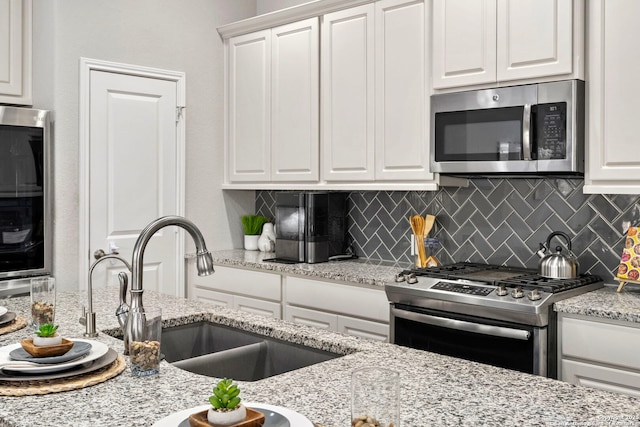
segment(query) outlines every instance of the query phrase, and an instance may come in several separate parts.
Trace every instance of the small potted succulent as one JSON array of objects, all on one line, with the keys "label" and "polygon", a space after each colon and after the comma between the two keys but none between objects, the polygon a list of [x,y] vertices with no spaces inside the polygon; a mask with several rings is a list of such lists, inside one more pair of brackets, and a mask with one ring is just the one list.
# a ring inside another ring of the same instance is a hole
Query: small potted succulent
[{"label": "small potted succulent", "polygon": [[258,250],[258,240],[264,224],[269,222],[269,219],[261,215],[245,215],[241,217],[244,233],[244,248],[247,250]]},{"label": "small potted succulent", "polygon": [[22,339],[21,344],[22,348],[34,357],[53,357],[62,355],[69,351],[74,345],[73,341],[67,340],[57,333],[58,326],[50,323],[47,323],[40,326],[38,330],[34,332],[36,336],[32,339]]},{"label": "small potted succulent", "polygon": [[262,426],[265,420],[265,415],[261,412],[248,408],[241,404],[240,390],[236,384],[233,384],[233,380],[225,378],[219,381],[213,389],[213,393],[209,398],[209,402],[211,406],[209,409],[189,416],[189,423],[191,427],[203,427],[207,426],[222,427],[238,426],[247,427],[257,427]]},{"label": "small potted succulent", "polygon": [[219,382],[213,389],[213,395],[209,397],[209,403],[213,406],[208,411],[207,417],[210,424],[223,426],[230,426],[246,419],[246,408],[241,404],[240,391],[236,384],[233,384],[233,380],[225,378]]},{"label": "small potted succulent", "polygon": [[49,346],[58,345],[62,343],[62,336],[57,333],[58,326],[50,323],[47,323],[40,326],[38,330],[34,332],[36,336],[33,339],[33,344],[36,346]]}]

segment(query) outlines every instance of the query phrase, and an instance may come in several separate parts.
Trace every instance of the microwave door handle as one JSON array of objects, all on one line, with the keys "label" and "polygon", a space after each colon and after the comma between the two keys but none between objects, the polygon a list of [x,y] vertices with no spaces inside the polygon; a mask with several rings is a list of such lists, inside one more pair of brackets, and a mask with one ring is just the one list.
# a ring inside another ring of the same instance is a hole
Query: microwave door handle
[{"label": "microwave door handle", "polygon": [[532,160],[531,155],[531,104],[525,104],[523,110],[523,116],[522,123],[523,121],[522,132],[522,142],[523,156],[523,160],[529,161]]},{"label": "microwave door handle", "polygon": [[393,316],[422,323],[445,328],[459,330],[469,332],[527,341],[530,337],[530,332],[526,330],[515,329],[491,325],[482,324],[447,318],[402,310],[392,307],[391,312]]}]

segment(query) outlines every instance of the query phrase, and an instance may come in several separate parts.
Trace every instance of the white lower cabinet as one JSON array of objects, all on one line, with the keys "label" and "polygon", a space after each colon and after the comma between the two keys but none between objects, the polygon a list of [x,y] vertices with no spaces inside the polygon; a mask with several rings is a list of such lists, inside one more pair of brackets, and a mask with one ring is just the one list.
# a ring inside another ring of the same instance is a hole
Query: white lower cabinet
[{"label": "white lower cabinet", "polygon": [[559,315],[559,373],[562,380],[570,383],[633,396],[640,397],[640,360],[638,356],[640,352],[640,325],[627,322],[604,320],[597,320],[580,316]]},{"label": "white lower cabinet", "polygon": [[338,331],[354,336],[381,341],[388,341],[389,329],[389,304],[383,289],[375,289],[345,284],[287,276],[284,280],[284,316],[285,320],[320,328]]},{"label": "white lower cabinet", "polygon": [[389,331],[389,304],[383,288],[371,288],[341,283],[309,279],[293,276],[247,269],[223,266],[215,266],[215,274],[199,278],[195,273],[194,268],[189,269],[189,298],[251,313],[285,320],[317,328],[341,332],[350,335],[378,341],[388,341]]},{"label": "white lower cabinet", "polygon": [[197,276],[191,272],[190,283],[190,298],[214,304],[247,312],[280,319],[282,318],[281,301],[281,278],[279,274],[261,272],[223,266],[216,266],[214,275],[202,277]]}]

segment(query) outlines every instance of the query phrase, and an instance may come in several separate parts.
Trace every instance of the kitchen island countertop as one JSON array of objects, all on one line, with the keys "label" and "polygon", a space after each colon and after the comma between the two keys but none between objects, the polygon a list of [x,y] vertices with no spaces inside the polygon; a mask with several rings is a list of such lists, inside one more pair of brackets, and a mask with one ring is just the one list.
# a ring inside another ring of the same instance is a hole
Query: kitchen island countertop
[{"label": "kitchen island countertop", "polygon": [[[640,426],[640,399],[579,387],[554,380],[389,344],[375,342],[201,303],[144,291],[145,306],[162,306],[165,327],[204,320],[220,323],[306,345],[345,354],[339,358],[256,382],[240,382],[245,400],[285,406],[329,427],[350,425],[350,374],[355,369],[367,366],[383,366],[400,371],[402,427],[448,426],[611,425]],[[0,426],[24,427],[45,425],[60,426],[146,426],[174,412],[204,404],[217,379],[189,373],[162,362],[160,375],[141,378],[132,377],[128,370],[107,382],[79,390],[36,396],[0,398]],[[78,324],[78,316],[86,298],[82,292],[61,292],[58,296],[57,322],[68,338],[81,337],[84,327]],[[118,328],[114,312],[118,304],[117,288],[102,288],[94,292],[98,329],[114,333]],[[29,297],[0,300],[0,304],[24,316],[29,310]],[[12,344],[33,334],[29,327],[0,337],[0,345]],[[122,353],[122,341],[102,333],[96,338]]]}]

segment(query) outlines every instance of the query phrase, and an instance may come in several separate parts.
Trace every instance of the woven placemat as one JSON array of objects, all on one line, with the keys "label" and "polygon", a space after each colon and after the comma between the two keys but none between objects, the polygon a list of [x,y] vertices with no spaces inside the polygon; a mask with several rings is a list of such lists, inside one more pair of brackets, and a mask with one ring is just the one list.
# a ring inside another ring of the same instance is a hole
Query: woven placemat
[{"label": "woven placemat", "polygon": [[2,335],[16,331],[25,327],[28,324],[27,319],[21,316],[17,316],[15,320],[11,323],[5,326],[1,327],[0,328],[0,335]]},{"label": "woven placemat", "polygon": [[72,377],[53,380],[31,381],[18,382],[0,381],[0,395],[5,396],[19,396],[38,395],[68,391],[84,388],[101,383],[118,375],[126,369],[126,363],[123,355],[118,355],[117,359],[110,365],[99,370],[85,374]]}]

